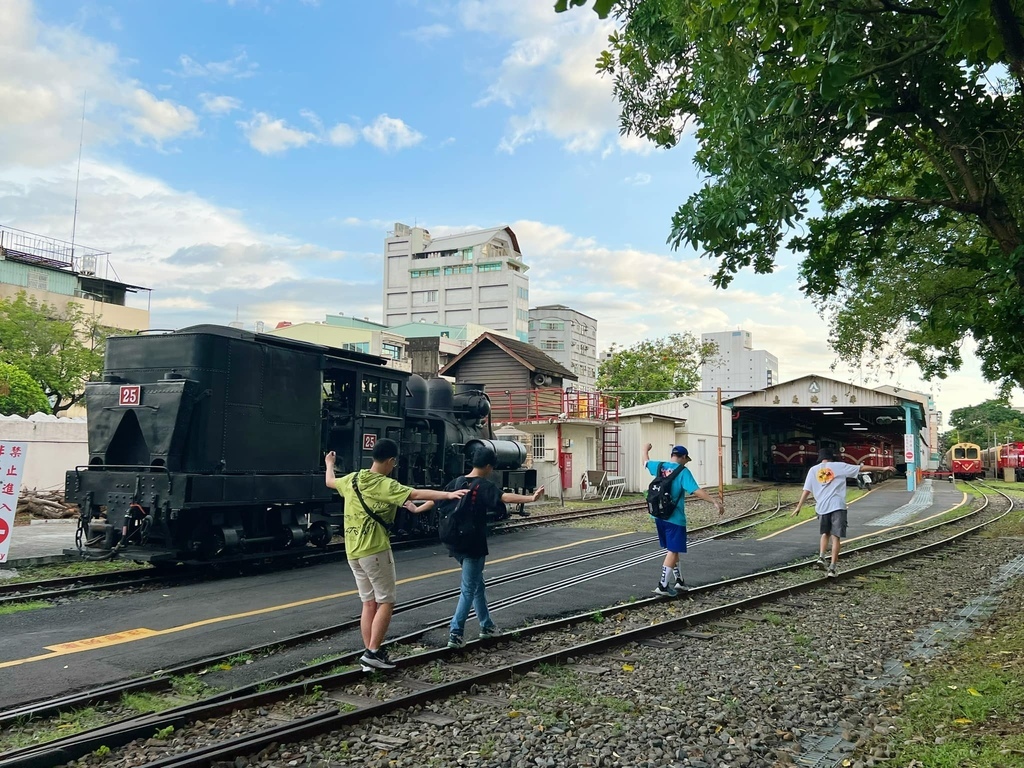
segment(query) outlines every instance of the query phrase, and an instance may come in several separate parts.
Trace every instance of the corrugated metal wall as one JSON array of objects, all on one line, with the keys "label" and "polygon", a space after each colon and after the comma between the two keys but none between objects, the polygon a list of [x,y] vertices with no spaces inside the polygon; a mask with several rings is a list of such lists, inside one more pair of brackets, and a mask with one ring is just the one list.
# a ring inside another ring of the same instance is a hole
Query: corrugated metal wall
[{"label": "corrugated metal wall", "polygon": [[[3,258],[0,262],[0,283],[25,287],[29,287],[29,273],[33,272],[46,276],[46,289],[50,292],[68,296],[74,296],[78,285],[76,275],[69,273],[65,273],[58,270],[46,270],[33,267]],[[38,290],[44,290],[40,286]]]}]

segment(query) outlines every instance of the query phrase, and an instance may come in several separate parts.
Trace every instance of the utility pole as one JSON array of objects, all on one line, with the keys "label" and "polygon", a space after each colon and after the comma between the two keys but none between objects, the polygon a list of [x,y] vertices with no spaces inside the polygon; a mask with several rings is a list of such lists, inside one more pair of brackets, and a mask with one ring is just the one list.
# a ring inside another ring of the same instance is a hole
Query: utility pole
[{"label": "utility pole", "polygon": [[719,498],[724,507],[724,485],[723,446],[722,406],[722,390],[720,386],[716,389],[717,397],[717,405],[718,411],[717,415],[718,427],[718,466],[719,488]]}]

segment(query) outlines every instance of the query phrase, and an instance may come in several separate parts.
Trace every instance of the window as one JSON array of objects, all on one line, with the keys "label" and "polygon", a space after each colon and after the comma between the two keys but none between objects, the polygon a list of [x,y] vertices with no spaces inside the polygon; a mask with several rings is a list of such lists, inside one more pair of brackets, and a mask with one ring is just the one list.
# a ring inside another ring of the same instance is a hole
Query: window
[{"label": "window", "polygon": [[413,306],[417,306],[432,303],[436,303],[438,300],[439,292],[436,290],[432,290],[428,291],[417,291],[412,293]]},{"label": "window", "polygon": [[380,398],[380,414],[390,416],[399,416],[399,383],[396,381],[381,381]]},{"label": "window", "polygon": [[379,413],[380,398],[380,379],[375,377],[365,377],[362,382],[362,401],[361,412],[367,414],[375,414]]},{"label": "window", "polygon": [[517,319],[525,321],[529,321],[529,314],[527,310],[517,309]]},{"label": "window", "polygon": [[535,321],[533,320],[529,320],[528,328],[531,332],[535,330]]},{"label": "window", "polygon": [[501,271],[501,263],[487,263],[485,264],[477,264],[477,272],[484,272]]},{"label": "window", "polygon": [[47,291],[49,288],[48,279],[49,275],[44,271],[36,269],[29,269],[27,279],[27,288]]},{"label": "window", "polygon": [[546,350],[564,350],[564,341],[551,339],[544,339],[541,343],[541,349]]},{"label": "window", "polygon": [[546,330],[563,331],[565,326],[564,320],[540,320],[540,330]]},{"label": "window", "polygon": [[545,458],[545,434],[533,434],[532,453],[534,460],[538,460],[543,461]]},{"label": "window", "polygon": [[369,342],[358,342],[354,343],[343,343],[341,348],[348,350],[369,354]]},{"label": "window", "polygon": [[472,274],[473,270],[472,265],[460,265],[458,266],[454,266],[444,267],[444,275],[468,274]]},{"label": "window", "polygon": [[461,254],[464,261],[473,261],[473,247],[468,248],[462,249]]},{"label": "window", "polygon": [[440,276],[441,271],[440,268],[434,268],[432,269],[410,270],[410,275],[412,278],[433,277]]},{"label": "window", "polygon": [[382,343],[382,356],[395,360],[401,360],[401,347],[395,344],[387,343]]},{"label": "window", "polygon": [[517,294],[518,298],[528,301],[529,297],[529,292],[528,288],[522,287],[517,287]]}]

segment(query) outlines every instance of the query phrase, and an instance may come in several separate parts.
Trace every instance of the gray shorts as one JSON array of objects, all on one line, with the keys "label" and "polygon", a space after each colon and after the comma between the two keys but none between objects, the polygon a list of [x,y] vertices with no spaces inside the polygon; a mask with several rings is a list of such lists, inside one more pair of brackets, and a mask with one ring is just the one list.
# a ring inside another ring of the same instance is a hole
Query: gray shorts
[{"label": "gray shorts", "polygon": [[819,532],[823,535],[832,535],[842,539],[847,536],[847,509],[842,509],[817,516],[819,519]]},{"label": "gray shorts", "polygon": [[391,549],[355,560],[348,561],[355,579],[361,602],[396,603],[396,571]]}]

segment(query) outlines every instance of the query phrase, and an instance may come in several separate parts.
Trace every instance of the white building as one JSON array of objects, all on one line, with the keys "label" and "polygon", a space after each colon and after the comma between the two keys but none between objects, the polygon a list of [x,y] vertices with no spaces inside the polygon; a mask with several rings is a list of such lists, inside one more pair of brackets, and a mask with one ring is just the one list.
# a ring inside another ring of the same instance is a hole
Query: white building
[{"label": "white building", "polygon": [[383,292],[384,320],[387,326],[424,322],[458,326],[473,323],[507,333],[524,342],[528,342],[529,300],[529,282],[515,233],[507,226],[433,238],[426,229],[396,223],[394,230],[385,240],[384,288]]},{"label": "white building", "polygon": [[772,386],[779,381],[778,359],[766,350],[753,350],[751,332],[743,330],[702,334],[701,343],[714,342],[718,348],[718,354],[703,365],[701,370],[703,397],[707,399],[716,399],[715,389],[721,387],[724,397],[733,397]]},{"label": "white building", "polygon": [[[619,475],[626,477],[626,492],[640,492],[646,489],[651,479],[642,461],[644,447],[650,442],[653,446],[650,455],[651,459],[668,461],[673,445],[685,445],[692,461],[687,465],[700,487],[717,487],[719,482],[718,450],[719,446],[719,416],[717,403],[694,397],[680,397],[622,409],[619,413]],[[732,410],[727,406],[723,406],[721,419],[722,429],[722,478],[728,483],[732,475]]]},{"label": "white building", "polygon": [[597,321],[593,318],[563,305],[545,305],[529,309],[529,343],[545,352],[579,377],[575,387],[584,391],[595,391],[598,365],[597,354]]}]

